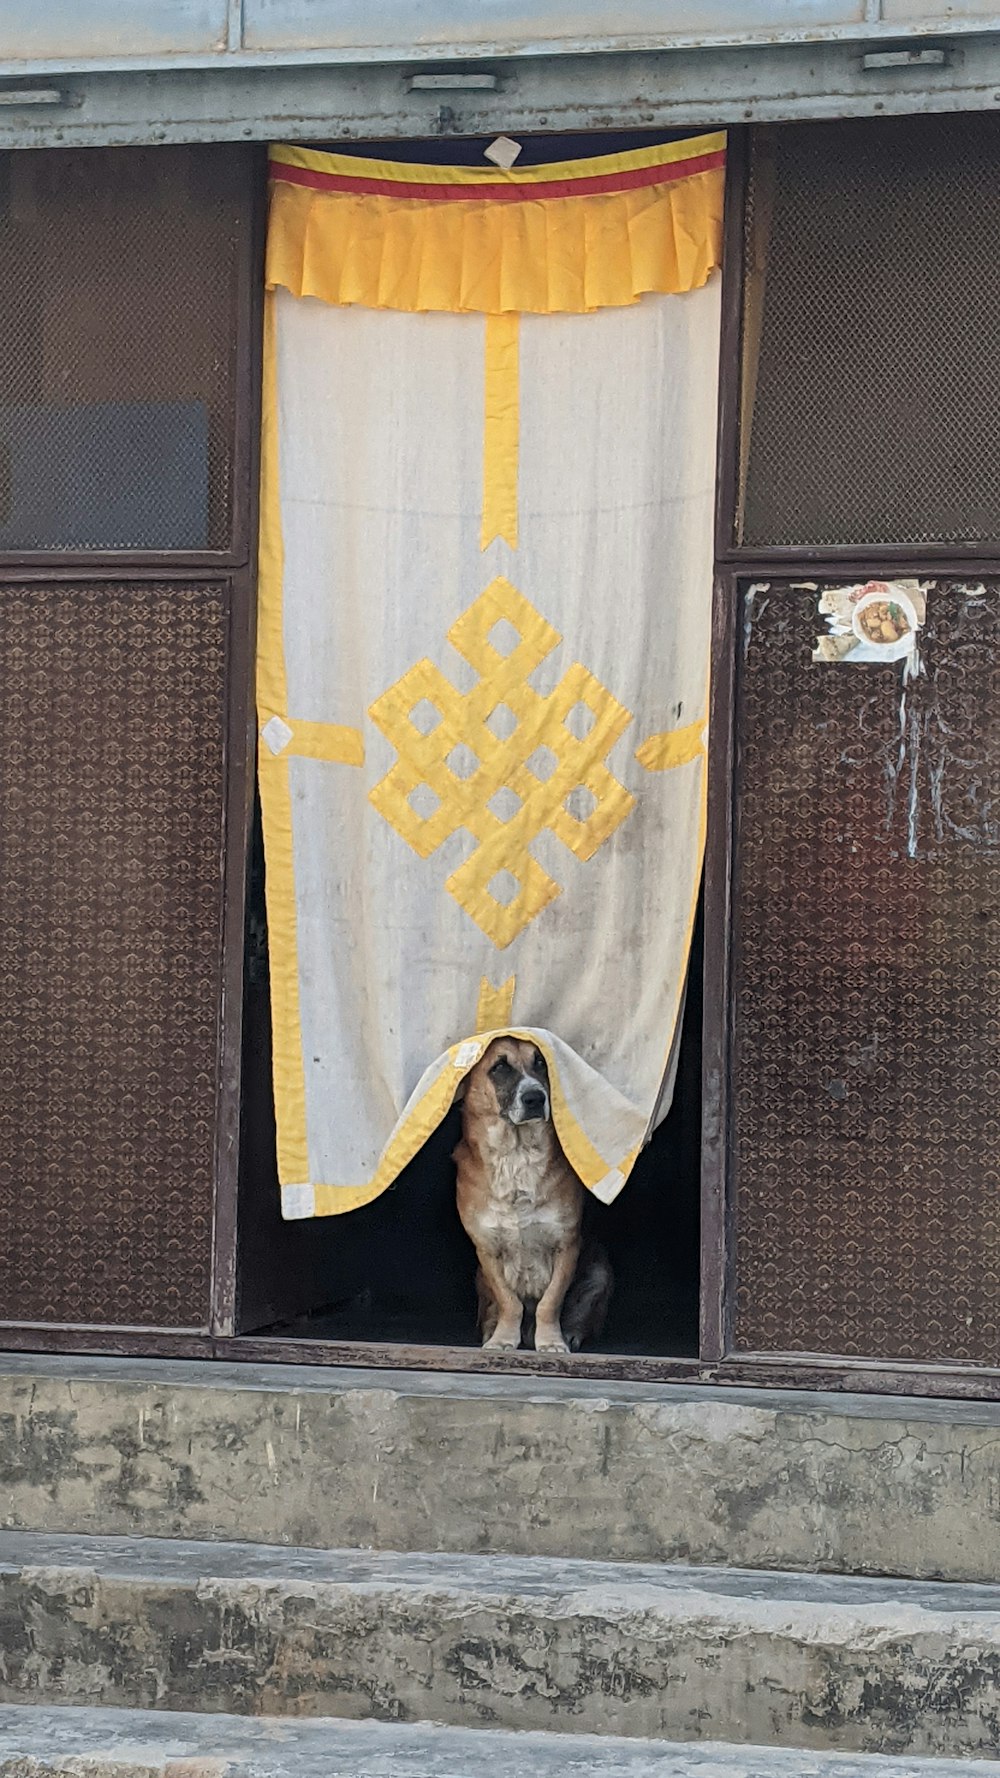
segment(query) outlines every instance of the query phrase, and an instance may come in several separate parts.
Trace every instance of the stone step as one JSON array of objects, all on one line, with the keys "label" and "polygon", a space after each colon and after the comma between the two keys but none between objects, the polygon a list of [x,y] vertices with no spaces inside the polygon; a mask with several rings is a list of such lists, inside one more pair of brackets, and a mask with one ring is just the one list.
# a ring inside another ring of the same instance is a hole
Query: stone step
[{"label": "stone step", "polygon": [[590,1736],[472,1731],[429,1725],[359,1724],[326,1718],[311,1721],[155,1712],[25,1706],[0,1709],[0,1778],[479,1778],[487,1768],[508,1778],[765,1778],[1000,1778],[1000,1763],[843,1756],[704,1743],[697,1746]]},{"label": "stone step", "polygon": [[872,1752],[952,1758],[992,1755],[1000,1745],[1000,1587],[537,1558],[332,1552],[253,1545],[5,1533],[0,1536],[0,1701],[411,1721],[683,1740],[707,1739],[846,1752]]},{"label": "stone step", "polygon": [[298,1545],[687,1562],[966,1580],[1000,1577],[1000,1405],[669,1385],[647,1386],[511,1376],[479,1376],[133,1360],[38,1357],[0,1354],[0,1515],[9,1527],[106,1535],[143,1534]]}]

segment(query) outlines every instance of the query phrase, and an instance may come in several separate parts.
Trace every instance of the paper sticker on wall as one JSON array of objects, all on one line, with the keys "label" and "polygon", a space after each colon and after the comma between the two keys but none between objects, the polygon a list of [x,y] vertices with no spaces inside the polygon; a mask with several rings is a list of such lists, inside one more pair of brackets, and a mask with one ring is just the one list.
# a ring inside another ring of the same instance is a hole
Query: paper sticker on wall
[{"label": "paper sticker on wall", "polygon": [[811,660],[821,663],[882,664],[902,660],[915,654],[919,631],[926,620],[925,586],[914,578],[888,582],[876,581],[825,589],[819,598],[818,611],[826,620],[827,633],[818,637]]}]

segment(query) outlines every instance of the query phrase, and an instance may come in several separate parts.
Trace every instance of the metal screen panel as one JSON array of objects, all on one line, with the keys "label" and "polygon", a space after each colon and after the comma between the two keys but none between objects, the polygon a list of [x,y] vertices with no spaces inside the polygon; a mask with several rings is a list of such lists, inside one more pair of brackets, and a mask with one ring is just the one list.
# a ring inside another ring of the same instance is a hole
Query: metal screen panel
[{"label": "metal screen panel", "polygon": [[733,955],[734,986],[733,1141],[737,1347],[744,1350],[805,1351],[904,1360],[1000,1363],[1000,584],[979,588],[940,584],[929,592],[923,675],[904,689],[899,665],[812,665],[809,654],[820,630],[815,591],[779,586],[744,592],[744,651],[739,688]]},{"label": "metal screen panel", "polygon": [[886,544],[1000,539],[1000,140],[1000,115],[984,114],[783,126],[758,139],[752,162],[746,235],[750,265],[745,288],[743,456],[747,463],[739,541],[756,546]]},{"label": "metal screen panel", "polygon": [[219,585],[92,584],[0,585],[0,1149],[0,1319],[203,1327],[208,1321],[221,947],[226,593]]},{"label": "metal screen panel", "polygon": [[76,550],[223,550],[230,545],[233,523],[233,468],[238,282],[247,217],[247,167],[240,149],[171,147],[158,149],[25,152],[0,156],[0,525],[0,552]]}]

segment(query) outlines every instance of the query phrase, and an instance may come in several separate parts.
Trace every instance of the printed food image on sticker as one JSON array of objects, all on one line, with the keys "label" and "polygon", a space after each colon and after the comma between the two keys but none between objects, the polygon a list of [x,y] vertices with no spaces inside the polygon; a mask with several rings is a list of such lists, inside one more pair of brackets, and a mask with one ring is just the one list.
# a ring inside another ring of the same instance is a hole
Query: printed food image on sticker
[{"label": "printed food image on sticker", "polygon": [[907,579],[889,582],[875,581],[824,590],[819,599],[818,611],[827,621],[827,633],[818,637],[812,656],[813,662],[867,664],[898,661],[914,654],[920,629],[926,618],[925,587],[920,581]]}]

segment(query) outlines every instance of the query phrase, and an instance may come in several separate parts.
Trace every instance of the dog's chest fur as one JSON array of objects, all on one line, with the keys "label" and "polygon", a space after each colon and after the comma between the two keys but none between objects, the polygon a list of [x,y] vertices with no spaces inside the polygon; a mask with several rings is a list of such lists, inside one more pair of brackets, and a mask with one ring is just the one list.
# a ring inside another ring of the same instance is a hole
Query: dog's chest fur
[{"label": "dog's chest fur", "polygon": [[560,1152],[555,1152],[549,1125],[494,1126],[486,1133],[479,1152],[490,1182],[487,1196],[476,1205],[474,1239],[497,1258],[509,1287],[524,1301],[538,1301],[551,1279],[555,1255],[573,1235],[580,1221],[579,1184],[573,1179],[576,1190],[567,1189],[567,1167]]}]

